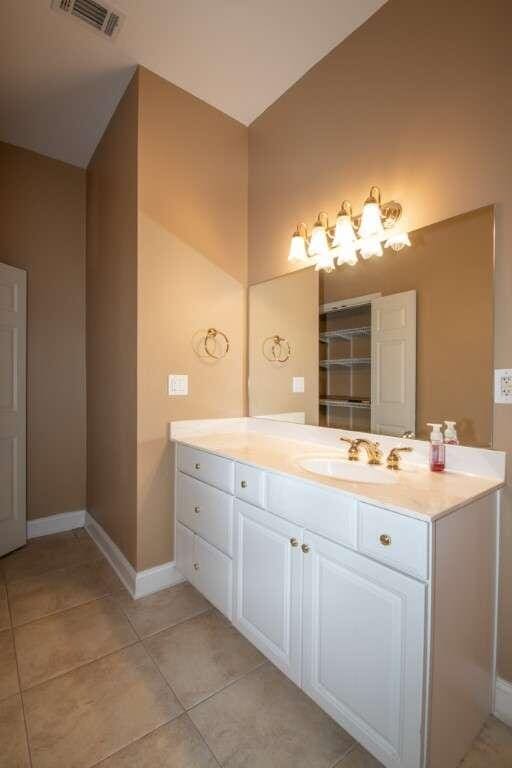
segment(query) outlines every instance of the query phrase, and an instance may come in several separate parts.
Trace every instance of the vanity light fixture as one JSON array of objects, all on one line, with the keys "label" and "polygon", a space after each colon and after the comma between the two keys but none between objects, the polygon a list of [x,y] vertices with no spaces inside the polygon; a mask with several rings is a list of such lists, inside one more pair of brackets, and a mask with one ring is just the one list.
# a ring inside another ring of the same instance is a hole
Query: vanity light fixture
[{"label": "vanity light fixture", "polygon": [[402,231],[389,232],[396,224],[402,215],[402,208],[399,202],[393,201],[382,203],[380,187],[372,186],[368,197],[364,203],[362,213],[354,217],[350,202],[346,200],[341,204],[334,227],[329,225],[328,215],[324,210],[319,213],[310,237],[304,223],[299,224],[292,237],[289,254],[289,261],[304,264],[314,264],[316,270],[334,271],[336,261],[338,266],[345,264],[353,266],[358,262],[357,251],[364,260],[383,256],[383,247],[398,251],[411,244],[408,234]]}]

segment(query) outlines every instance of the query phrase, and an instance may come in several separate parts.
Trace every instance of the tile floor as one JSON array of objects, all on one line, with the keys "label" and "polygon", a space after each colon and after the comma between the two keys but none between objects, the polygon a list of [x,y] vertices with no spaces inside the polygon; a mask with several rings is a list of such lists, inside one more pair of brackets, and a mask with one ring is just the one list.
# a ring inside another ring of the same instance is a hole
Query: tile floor
[{"label": "tile floor", "polygon": [[[0,559],[0,768],[220,768],[379,768],[379,764],[272,665],[187,583],[134,602],[84,530],[31,540],[25,548]],[[510,768],[512,764],[512,730],[491,717],[461,768]]]}]

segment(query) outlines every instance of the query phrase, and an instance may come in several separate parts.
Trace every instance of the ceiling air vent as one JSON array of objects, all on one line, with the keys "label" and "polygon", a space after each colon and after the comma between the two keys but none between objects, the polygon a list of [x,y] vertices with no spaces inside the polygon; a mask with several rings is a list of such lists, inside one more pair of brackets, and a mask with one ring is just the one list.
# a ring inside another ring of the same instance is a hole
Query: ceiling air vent
[{"label": "ceiling air vent", "polygon": [[116,37],[124,21],[124,15],[118,11],[94,0],[52,0],[51,7],[55,10],[75,18],[85,23],[96,32],[110,39]]}]

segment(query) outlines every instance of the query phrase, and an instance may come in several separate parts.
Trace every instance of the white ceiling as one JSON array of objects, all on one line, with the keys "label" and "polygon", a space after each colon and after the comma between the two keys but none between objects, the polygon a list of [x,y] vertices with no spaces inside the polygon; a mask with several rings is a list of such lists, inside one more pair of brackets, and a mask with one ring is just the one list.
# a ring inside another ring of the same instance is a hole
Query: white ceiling
[{"label": "white ceiling", "polygon": [[0,25],[0,139],[84,167],[88,162],[137,64],[141,64],[245,124],[249,124],[319,60],[384,4],[383,0],[114,0],[113,5],[126,14],[126,21],[115,41],[104,39],[76,20],[52,11],[49,0],[2,0],[2,21]]}]

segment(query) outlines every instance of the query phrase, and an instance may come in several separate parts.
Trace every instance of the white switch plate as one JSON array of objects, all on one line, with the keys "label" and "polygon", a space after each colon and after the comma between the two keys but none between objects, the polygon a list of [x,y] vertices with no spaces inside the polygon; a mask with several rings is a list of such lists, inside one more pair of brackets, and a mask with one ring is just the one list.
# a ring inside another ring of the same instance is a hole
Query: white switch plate
[{"label": "white switch plate", "polygon": [[495,403],[512,403],[512,369],[499,369],[495,371]]},{"label": "white switch plate", "polygon": [[168,377],[168,396],[184,396],[188,395],[188,375],[182,374],[170,374]]},{"label": "white switch plate", "polygon": [[292,389],[293,393],[304,393],[305,389],[304,377],[293,377],[292,382]]}]

